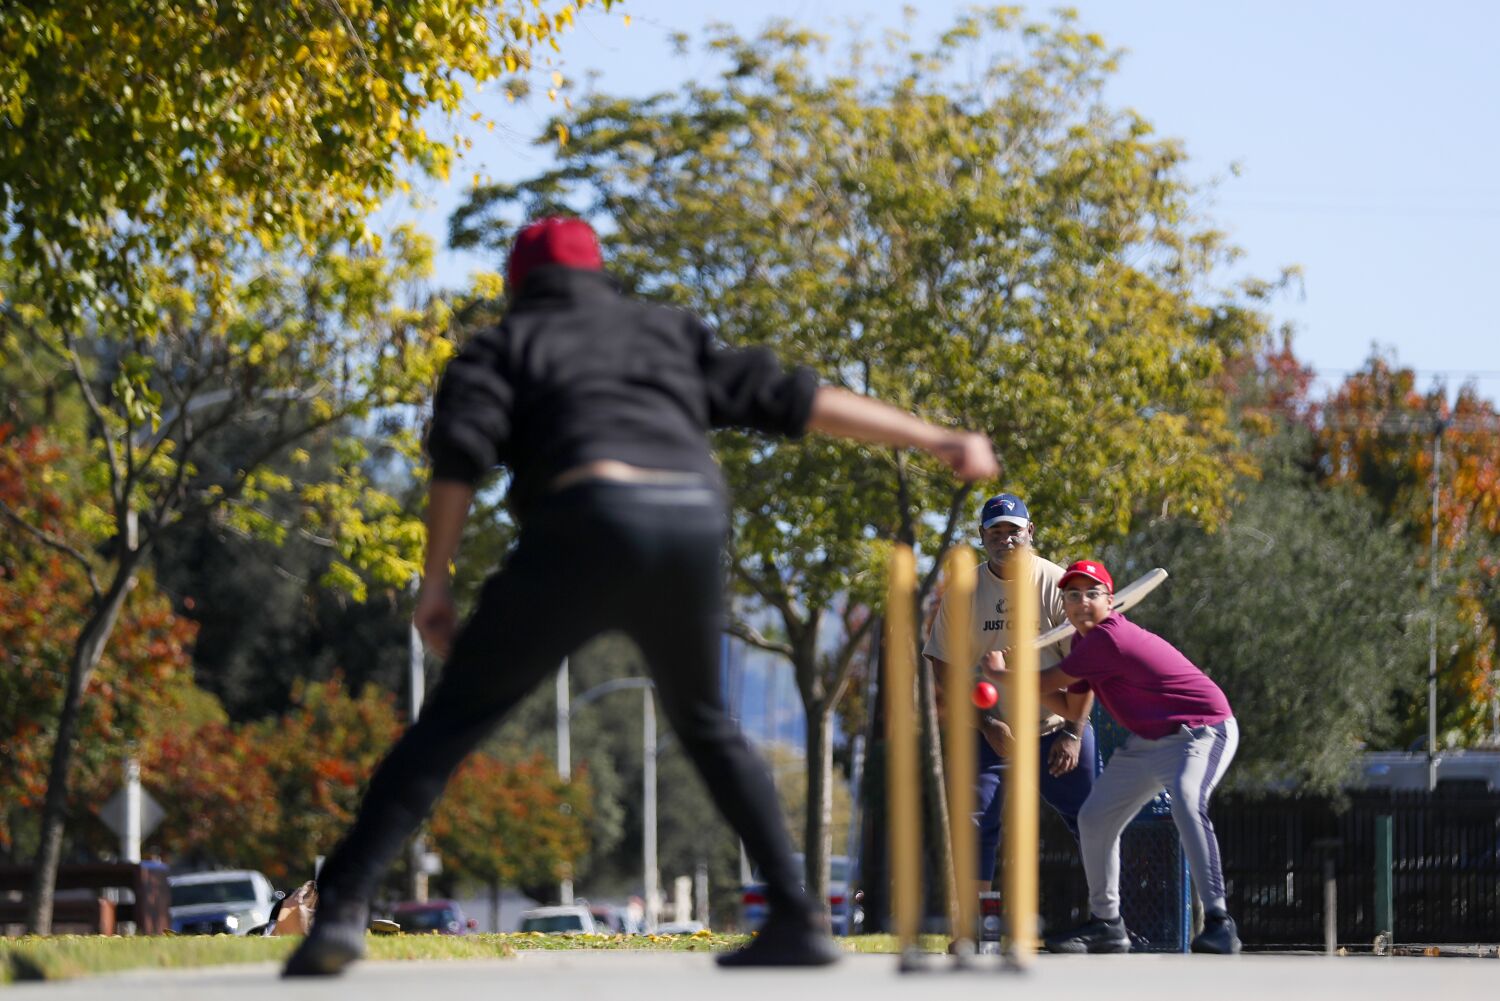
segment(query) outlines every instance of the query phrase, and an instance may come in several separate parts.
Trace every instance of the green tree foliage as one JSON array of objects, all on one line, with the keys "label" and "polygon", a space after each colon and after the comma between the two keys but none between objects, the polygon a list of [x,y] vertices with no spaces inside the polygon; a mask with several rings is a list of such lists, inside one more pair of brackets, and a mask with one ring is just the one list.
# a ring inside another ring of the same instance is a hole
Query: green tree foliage
[{"label": "green tree foliage", "polygon": [[[897,36],[883,53],[857,45],[841,69],[821,74],[810,65],[823,40],[785,23],[751,39],[718,29],[705,42],[721,70],[674,93],[635,100],[597,93],[577,105],[558,167],[518,185],[479,188],[451,224],[455,245],[504,247],[522,216],[572,207],[599,223],[611,265],[632,290],[694,309],[710,318],[733,343],[772,345],[788,361],[813,363],[826,379],[910,408],[942,423],[982,428],[994,436],[1007,468],[1005,483],[1047,513],[1053,546],[1066,552],[1124,534],[1134,511],[1167,505],[1212,525],[1224,516],[1236,466],[1225,397],[1211,381],[1227,356],[1256,345],[1265,325],[1252,300],[1266,289],[1216,290],[1214,269],[1232,253],[1220,234],[1194,215],[1181,144],[1160,138],[1140,115],[1107,107],[1102,97],[1116,55],[1067,16],[1029,24],[1012,8],[967,13],[929,49]],[[738,623],[740,636],[791,659],[809,716],[809,887],[825,886],[832,714],[873,619],[889,543],[905,536],[931,555],[972,519],[970,494],[927,461],[818,439],[793,446],[728,436],[721,451],[736,497],[733,575],[745,609],[769,609],[777,627],[769,633]]]},{"label": "green tree foliage", "polygon": [[[406,691],[410,627],[408,591],[372,586],[364,601],[352,601],[347,591],[321,583],[338,554],[303,532],[288,532],[279,542],[242,532],[222,518],[193,519],[162,538],[153,552],[158,581],[178,599],[179,607],[199,626],[193,653],[195,682],[215,695],[233,720],[246,721],[287,710],[293,685],[298,679],[325,680],[340,672],[354,692],[371,682],[386,690]],[[285,457],[271,460],[271,471],[306,481],[322,480],[334,469],[332,442],[325,437],[308,443],[309,459],[299,464]],[[297,524],[299,519],[297,496],[273,496],[261,505],[278,524]],[[393,497],[407,510],[416,510],[419,482],[402,485],[406,466],[398,464],[391,468]],[[200,463],[204,467],[233,467],[259,445],[251,437]],[[377,453],[370,464],[377,472],[387,465]],[[369,432],[378,441],[379,426]]]},{"label": "green tree foliage", "polygon": [[553,45],[581,7],[611,5],[611,0],[540,4],[514,0],[407,0],[401,2],[298,0],[50,0],[6,4],[0,18],[0,218],[9,252],[29,266],[56,322],[119,308],[137,325],[150,325],[157,312],[154,291],[138,274],[153,261],[187,261],[226,293],[236,265],[232,251],[244,239],[275,247],[287,239],[318,247],[330,237],[360,238],[367,217],[392,190],[403,163],[445,178],[463,142],[445,126],[435,135],[431,112],[453,114],[466,109],[466,90],[526,69],[538,44]]},{"label": "green tree foliage", "polygon": [[1241,727],[1242,741],[1227,781],[1236,788],[1258,790],[1281,786],[1334,794],[1350,779],[1358,753],[1370,745],[1381,746],[1395,733],[1396,711],[1413,689],[1426,641],[1423,575],[1411,542],[1367,501],[1345,487],[1323,487],[1288,460],[1298,456],[1297,441],[1283,435],[1281,457],[1267,456],[1264,476],[1243,482],[1243,497],[1228,520],[1212,532],[1181,517],[1154,520],[1103,553],[1117,581],[1124,583],[1154,566],[1167,567],[1172,578],[1129,616],[1177,646],[1224,689]]}]

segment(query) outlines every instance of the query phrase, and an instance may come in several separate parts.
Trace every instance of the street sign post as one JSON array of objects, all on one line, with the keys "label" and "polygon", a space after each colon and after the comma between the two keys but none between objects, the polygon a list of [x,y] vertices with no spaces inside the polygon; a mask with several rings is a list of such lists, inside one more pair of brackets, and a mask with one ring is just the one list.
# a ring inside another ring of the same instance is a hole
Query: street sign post
[{"label": "street sign post", "polygon": [[165,817],[164,808],[141,786],[138,760],[129,757],[124,764],[124,785],[98,809],[98,816],[121,840],[121,861],[140,862],[140,842],[152,833]]}]

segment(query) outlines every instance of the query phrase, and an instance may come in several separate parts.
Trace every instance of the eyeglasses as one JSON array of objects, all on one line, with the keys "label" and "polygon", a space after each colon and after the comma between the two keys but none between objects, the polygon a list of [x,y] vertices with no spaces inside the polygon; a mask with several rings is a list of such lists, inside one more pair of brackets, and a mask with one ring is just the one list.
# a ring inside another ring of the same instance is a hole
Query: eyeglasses
[{"label": "eyeglasses", "polygon": [[1100,588],[1092,588],[1086,591],[1081,591],[1074,589],[1069,589],[1062,592],[1063,601],[1068,604],[1076,604],[1082,601],[1096,602],[1109,596],[1110,592]]}]

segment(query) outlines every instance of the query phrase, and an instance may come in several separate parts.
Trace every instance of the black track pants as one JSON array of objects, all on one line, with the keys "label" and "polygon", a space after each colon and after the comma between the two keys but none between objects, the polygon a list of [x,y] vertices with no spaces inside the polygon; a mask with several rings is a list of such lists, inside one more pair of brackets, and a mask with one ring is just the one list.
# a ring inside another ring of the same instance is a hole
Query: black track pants
[{"label": "black track pants", "polygon": [[319,883],[331,898],[368,899],[405,842],[431,810],[456,767],[537,684],[557,670],[563,658],[601,632],[621,629],[639,645],[651,672],[663,710],[718,806],[765,877],[771,909],[792,918],[810,913],[769,772],[725,711],[718,667],[723,593],[721,550],[727,528],[721,501],[712,489],[589,482],[556,493],[528,519],[505,566],[485,583],[476,611],[456,636],[452,653],[418,720],[404,733],[375,772],[355,822],[324,865]]}]

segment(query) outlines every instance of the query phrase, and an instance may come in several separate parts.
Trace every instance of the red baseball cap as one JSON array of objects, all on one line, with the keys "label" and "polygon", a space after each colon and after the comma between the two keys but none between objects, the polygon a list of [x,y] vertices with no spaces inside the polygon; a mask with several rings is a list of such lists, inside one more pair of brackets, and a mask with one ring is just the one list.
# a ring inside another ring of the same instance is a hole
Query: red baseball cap
[{"label": "red baseball cap", "polygon": [[1059,579],[1058,588],[1062,589],[1072,577],[1083,577],[1095,583],[1102,584],[1112,593],[1114,589],[1112,577],[1102,563],[1094,560],[1079,560],[1069,565],[1065,570],[1063,576]]},{"label": "red baseball cap", "polygon": [[581,269],[602,270],[602,255],[596,235],[590,226],[581,219],[555,216],[541,219],[527,225],[518,233],[510,253],[507,279],[513,292],[519,291],[528,275],[537,267],[552,264]]}]

